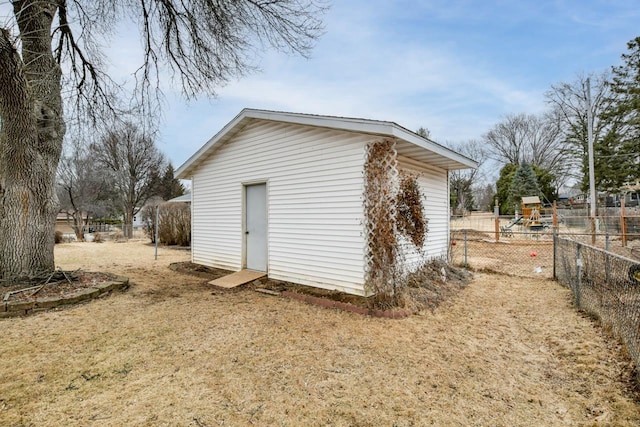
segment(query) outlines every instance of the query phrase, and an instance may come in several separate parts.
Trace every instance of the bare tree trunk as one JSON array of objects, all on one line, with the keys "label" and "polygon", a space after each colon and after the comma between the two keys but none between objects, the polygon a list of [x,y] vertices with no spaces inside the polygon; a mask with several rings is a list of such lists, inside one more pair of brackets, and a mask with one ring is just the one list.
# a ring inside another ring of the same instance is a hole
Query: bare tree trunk
[{"label": "bare tree trunk", "polygon": [[82,216],[82,212],[75,211],[73,215],[73,223],[74,223],[73,227],[76,237],[77,241],[84,241],[84,219]]},{"label": "bare tree trunk", "polygon": [[23,57],[19,55],[8,31],[0,28],[0,116],[2,121],[0,132],[0,279],[31,277],[54,269],[54,233],[58,202],[55,190],[55,174],[60,155],[64,130],[60,84],[61,72],[52,54],[50,30],[56,6],[43,2],[36,2],[25,5],[23,1],[13,1],[14,11],[20,29]]},{"label": "bare tree trunk", "polygon": [[129,239],[133,237],[133,224],[134,212],[134,208],[127,206],[124,213],[123,218],[123,233],[125,237]]}]

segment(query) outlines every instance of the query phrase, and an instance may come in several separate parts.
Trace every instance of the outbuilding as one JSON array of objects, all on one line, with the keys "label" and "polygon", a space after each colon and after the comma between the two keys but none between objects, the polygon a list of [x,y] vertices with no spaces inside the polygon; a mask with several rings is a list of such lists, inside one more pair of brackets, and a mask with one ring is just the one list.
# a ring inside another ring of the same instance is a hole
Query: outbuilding
[{"label": "outbuilding", "polygon": [[476,167],[476,162],[392,122],[250,109],[244,109],[185,162],[175,173],[178,178],[191,180],[192,238],[192,262],[208,266],[235,271],[246,269],[265,272],[273,279],[360,295],[394,291],[397,282],[432,258],[446,258],[449,245],[449,200],[448,171]]}]

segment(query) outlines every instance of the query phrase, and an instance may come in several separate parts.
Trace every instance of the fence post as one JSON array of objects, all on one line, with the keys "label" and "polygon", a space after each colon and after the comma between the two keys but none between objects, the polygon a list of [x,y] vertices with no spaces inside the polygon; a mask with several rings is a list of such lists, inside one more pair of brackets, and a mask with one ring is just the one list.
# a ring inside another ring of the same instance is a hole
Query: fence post
[{"label": "fence post", "polygon": [[159,219],[159,205],[160,204],[156,205],[155,214],[155,260],[157,260],[158,248],[158,239]]},{"label": "fence post", "polygon": [[577,244],[576,257],[577,275],[575,295],[576,304],[579,309],[581,306],[581,294],[582,268],[583,264],[581,254],[582,245],[579,243]]},{"label": "fence post", "polygon": [[552,210],[553,224],[554,230],[558,228],[558,224],[557,205],[557,201],[554,201],[553,204],[553,212]]},{"label": "fence post", "polygon": [[621,199],[620,213],[621,215],[621,234],[622,234],[621,238],[622,246],[626,248],[627,240],[627,229],[626,225],[625,208],[625,200],[624,195]]},{"label": "fence post", "polygon": [[[557,280],[556,268],[557,244],[558,233],[556,227],[554,227],[553,230],[553,280]],[[555,206],[555,201],[554,203],[554,208]],[[555,213],[555,208],[554,211]],[[555,214],[554,217],[555,219]]]},{"label": "fence post", "polygon": [[605,237],[605,271],[606,281],[608,284],[610,277],[610,262],[609,258],[610,242],[610,238],[608,232],[607,233]]},{"label": "fence post", "polygon": [[494,211],[495,223],[495,242],[499,241],[500,236],[499,229],[499,220],[500,222],[499,215],[499,207],[498,198],[496,198],[495,201]]},{"label": "fence post", "polygon": [[466,268],[468,267],[467,258],[467,231],[465,228],[464,233],[464,267]]}]

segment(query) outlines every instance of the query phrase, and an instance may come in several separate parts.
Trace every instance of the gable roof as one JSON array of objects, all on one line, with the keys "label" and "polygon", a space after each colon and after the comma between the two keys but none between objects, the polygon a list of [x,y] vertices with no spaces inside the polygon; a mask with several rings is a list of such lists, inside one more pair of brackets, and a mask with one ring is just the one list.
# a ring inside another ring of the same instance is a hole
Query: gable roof
[{"label": "gable roof", "polygon": [[539,197],[537,196],[524,196],[526,197],[522,197],[522,203],[525,204],[540,204],[541,202]]},{"label": "gable roof", "polygon": [[243,109],[237,116],[226,125],[176,170],[176,178],[183,179],[189,179],[198,165],[212,154],[220,146],[230,139],[253,121],[258,120],[272,121],[311,126],[396,138],[401,143],[398,147],[398,154],[448,170],[474,168],[478,167],[478,163],[471,159],[406,129],[393,122],[354,118],[272,111],[253,109]]}]

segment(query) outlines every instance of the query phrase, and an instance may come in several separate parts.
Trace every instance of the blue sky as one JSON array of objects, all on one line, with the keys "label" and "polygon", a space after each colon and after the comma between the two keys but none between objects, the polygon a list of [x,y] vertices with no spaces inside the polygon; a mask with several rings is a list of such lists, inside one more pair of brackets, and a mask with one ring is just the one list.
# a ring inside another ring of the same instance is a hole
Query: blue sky
[{"label": "blue sky", "polygon": [[554,82],[575,80],[577,73],[599,72],[619,63],[628,41],[639,35],[640,1],[560,0],[556,1],[478,0],[431,1],[387,0],[336,0],[325,18],[326,32],[318,42],[309,59],[268,51],[260,60],[261,71],[220,88],[218,99],[203,99],[188,104],[169,94],[159,142],[162,149],[177,167],[238,113],[244,107],[389,120],[414,130],[423,125],[437,142],[460,141],[479,138],[507,113],[539,113],[545,109],[544,93]]}]

